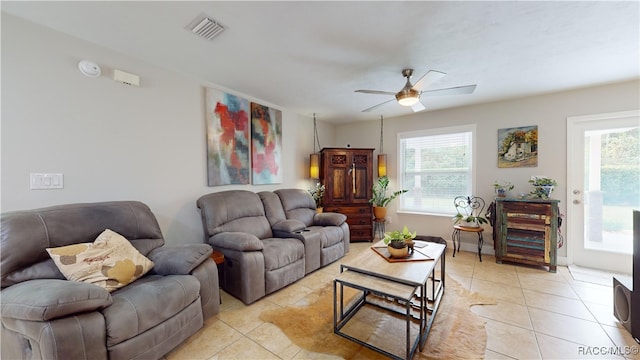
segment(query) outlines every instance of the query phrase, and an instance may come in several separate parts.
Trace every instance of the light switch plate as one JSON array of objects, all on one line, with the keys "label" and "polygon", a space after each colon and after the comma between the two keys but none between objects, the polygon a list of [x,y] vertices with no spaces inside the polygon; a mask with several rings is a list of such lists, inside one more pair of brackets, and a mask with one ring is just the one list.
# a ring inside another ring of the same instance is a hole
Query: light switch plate
[{"label": "light switch plate", "polygon": [[60,189],[64,188],[64,178],[62,173],[30,173],[30,189],[35,190],[56,189]]}]

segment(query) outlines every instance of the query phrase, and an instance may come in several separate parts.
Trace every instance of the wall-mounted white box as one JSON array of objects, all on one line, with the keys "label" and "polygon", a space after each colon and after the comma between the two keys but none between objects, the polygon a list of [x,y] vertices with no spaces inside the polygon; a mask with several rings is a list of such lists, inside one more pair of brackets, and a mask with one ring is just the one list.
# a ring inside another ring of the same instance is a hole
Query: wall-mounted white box
[{"label": "wall-mounted white box", "polygon": [[137,75],[125,72],[120,70],[114,69],[114,80],[128,85],[131,85],[139,87],[140,83],[140,79]]},{"label": "wall-mounted white box", "polygon": [[62,173],[30,173],[30,189],[34,190],[39,189],[60,189],[64,188],[64,178]]}]

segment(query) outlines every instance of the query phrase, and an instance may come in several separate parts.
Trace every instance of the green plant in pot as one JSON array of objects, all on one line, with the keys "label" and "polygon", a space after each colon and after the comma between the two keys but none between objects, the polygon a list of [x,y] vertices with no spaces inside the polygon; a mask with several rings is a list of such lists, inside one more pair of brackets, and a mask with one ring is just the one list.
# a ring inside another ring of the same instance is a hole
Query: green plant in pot
[{"label": "green plant in pot", "polygon": [[550,178],[544,177],[534,176],[528,181],[535,189],[529,193],[533,198],[548,199],[550,195],[557,183],[556,181]]},{"label": "green plant in pot", "polygon": [[500,183],[496,180],[493,184],[495,190],[496,196],[501,197],[506,197],[507,192],[512,190],[514,189],[514,185],[508,181],[503,181],[505,182]]},{"label": "green plant in pot", "polygon": [[368,201],[373,205],[374,215],[376,219],[384,219],[386,216],[386,207],[390,202],[403,193],[409,191],[405,189],[399,190],[394,192],[389,195],[387,195],[389,183],[389,180],[387,176],[383,176],[377,179],[379,180],[372,186],[372,198]]},{"label": "green plant in pot", "polygon": [[311,195],[313,198],[316,205],[316,208],[321,211],[323,207],[323,198],[325,190],[325,185],[322,184],[318,182],[313,188],[309,188],[308,191]]},{"label": "green plant in pot", "polygon": [[482,216],[466,215],[459,212],[453,217],[454,224],[459,224],[463,226],[472,227],[477,227],[481,224],[487,224],[488,220]]},{"label": "green plant in pot", "polygon": [[406,225],[401,232],[397,230],[389,233],[385,233],[383,240],[384,244],[386,244],[391,257],[394,258],[401,258],[406,257],[413,252],[413,246],[414,244],[413,239],[417,236],[415,232],[410,232]]},{"label": "green plant in pot", "polygon": [[480,215],[475,213],[473,208],[469,206],[462,206],[456,203],[456,215],[452,219],[454,225],[459,224],[466,227],[478,227],[482,224],[487,224],[488,220]]}]

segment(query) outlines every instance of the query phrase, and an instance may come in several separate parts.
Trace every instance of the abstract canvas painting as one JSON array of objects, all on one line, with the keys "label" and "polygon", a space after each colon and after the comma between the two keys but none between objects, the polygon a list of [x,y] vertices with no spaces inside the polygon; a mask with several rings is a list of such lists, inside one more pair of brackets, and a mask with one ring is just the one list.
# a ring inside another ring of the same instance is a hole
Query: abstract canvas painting
[{"label": "abstract canvas painting", "polygon": [[251,102],[251,141],[252,163],[252,182],[254,185],[267,184],[276,184],[282,182],[281,150],[282,130],[282,112],[256,103]]},{"label": "abstract canvas painting", "polygon": [[208,185],[213,186],[233,184],[250,184],[249,143],[249,101],[245,99],[214,89],[206,88],[206,115],[207,137],[207,151]]},{"label": "abstract canvas painting", "polygon": [[538,156],[538,126],[527,126],[523,127],[498,129],[498,168],[525,167],[536,167]]}]

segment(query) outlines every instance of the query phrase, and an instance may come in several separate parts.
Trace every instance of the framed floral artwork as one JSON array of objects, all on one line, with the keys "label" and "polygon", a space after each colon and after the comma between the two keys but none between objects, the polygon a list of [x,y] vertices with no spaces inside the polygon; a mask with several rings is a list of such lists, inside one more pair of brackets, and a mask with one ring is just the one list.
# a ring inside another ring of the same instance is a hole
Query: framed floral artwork
[{"label": "framed floral artwork", "polygon": [[538,125],[533,126],[528,126],[512,128],[498,129],[498,168],[527,167],[536,167],[538,159]]},{"label": "framed floral artwork", "polygon": [[249,121],[249,101],[240,97],[207,87],[205,91],[207,139],[207,164],[208,186],[213,186],[233,184],[250,184]]},{"label": "framed floral artwork", "polygon": [[277,184],[282,182],[281,150],[282,134],[282,112],[257,103],[251,102],[251,124],[252,184],[256,185],[269,184]]}]

